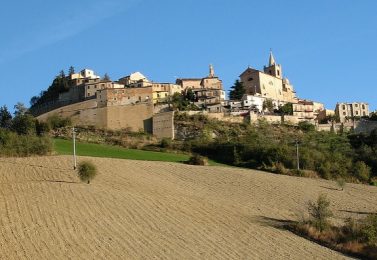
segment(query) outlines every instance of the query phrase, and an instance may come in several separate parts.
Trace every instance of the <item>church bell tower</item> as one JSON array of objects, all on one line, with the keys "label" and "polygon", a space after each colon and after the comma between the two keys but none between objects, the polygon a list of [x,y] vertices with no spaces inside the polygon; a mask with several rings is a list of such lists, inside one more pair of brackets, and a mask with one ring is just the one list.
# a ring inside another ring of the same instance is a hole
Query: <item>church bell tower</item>
[{"label": "church bell tower", "polygon": [[269,61],[269,65],[264,67],[264,73],[274,76],[278,78],[282,79],[282,69],[280,64],[276,64],[275,58],[274,57],[272,51],[270,51]]}]

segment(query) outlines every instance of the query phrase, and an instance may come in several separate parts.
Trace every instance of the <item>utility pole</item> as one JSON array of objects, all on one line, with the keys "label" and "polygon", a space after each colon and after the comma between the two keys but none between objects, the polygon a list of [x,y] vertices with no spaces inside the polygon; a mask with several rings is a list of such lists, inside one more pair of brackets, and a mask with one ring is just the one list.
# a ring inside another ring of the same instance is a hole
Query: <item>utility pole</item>
[{"label": "utility pole", "polygon": [[296,154],[297,168],[298,172],[300,170],[300,166],[299,155],[299,142],[296,138]]},{"label": "utility pole", "polygon": [[77,166],[76,150],[76,132],[75,127],[72,128],[73,140],[73,158],[74,164],[73,169],[75,170]]}]

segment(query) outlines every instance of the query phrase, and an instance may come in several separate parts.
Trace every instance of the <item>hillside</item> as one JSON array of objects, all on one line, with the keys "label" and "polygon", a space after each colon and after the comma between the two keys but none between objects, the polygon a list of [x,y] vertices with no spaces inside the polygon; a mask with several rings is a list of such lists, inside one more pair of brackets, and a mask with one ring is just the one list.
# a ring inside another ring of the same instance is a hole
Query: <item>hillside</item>
[{"label": "hillside", "polygon": [[345,191],[338,191],[334,182],[269,174],[252,170],[218,167],[201,167],[165,162],[154,162],[96,158],[86,158],[96,163],[100,174],[90,185],[79,183],[72,169],[70,156],[0,159],[0,221],[1,225],[0,240],[0,259],[9,259],[153,259],[344,259],[343,255],[318,245],[279,228],[279,224],[289,220],[297,220],[305,209],[307,201],[316,199],[319,193],[326,193],[331,200],[336,222],[350,216],[362,216],[366,212],[377,211],[377,187],[353,184],[348,184]]}]

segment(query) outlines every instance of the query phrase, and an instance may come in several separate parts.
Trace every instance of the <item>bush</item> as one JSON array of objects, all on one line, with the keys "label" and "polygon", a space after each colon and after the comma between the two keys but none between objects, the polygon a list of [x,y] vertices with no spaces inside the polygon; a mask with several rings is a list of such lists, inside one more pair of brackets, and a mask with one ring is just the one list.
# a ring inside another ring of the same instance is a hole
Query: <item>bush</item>
[{"label": "bush", "polygon": [[58,116],[60,115],[54,114],[47,118],[47,123],[50,129],[56,130],[56,129],[68,126],[70,126],[72,123],[70,118],[65,118]]},{"label": "bush", "polygon": [[369,180],[371,173],[371,168],[367,166],[364,162],[360,161],[359,161],[355,163],[354,168],[354,175],[360,180],[364,182],[366,182]]},{"label": "bush", "polygon": [[325,230],[329,227],[329,223],[328,218],[333,216],[333,212],[329,209],[330,203],[330,202],[325,195],[324,196],[323,194],[318,197],[317,202],[314,202],[310,201],[308,206],[308,210],[311,217],[311,224],[321,232]]},{"label": "bush", "polygon": [[208,165],[208,159],[205,157],[201,156],[197,154],[194,154],[194,155],[190,157],[188,163],[192,165],[199,165],[203,166]]},{"label": "bush", "polygon": [[342,178],[338,178],[336,181],[337,184],[339,188],[343,191],[346,184],[345,180]]},{"label": "bush", "polygon": [[51,153],[53,145],[51,139],[47,137],[40,137],[32,135],[19,135],[15,133],[8,130],[2,129],[0,127],[0,156],[14,156],[19,157],[35,155],[46,155]]},{"label": "bush", "polygon": [[289,172],[288,171],[285,167],[284,164],[283,164],[279,162],[276,163],[275,164],[274,162],[273,167],[276,173],[285,175]]},{"label": "bush", "polygon": [[78,167],[78,173],[79,177],[82,182],[86,182],[90,185],[90,181],[95,177],[97,173],[97,169],[95,165],[92,163],[88,161],[84,161],[80,163]]},{"label": "bush", "polygon": [[375,245],[377,242],[377,214],[370,214],[372,215],[368,215],[363,224],[362,223],[361,232],[363,237],[367,243],[371,245]]},{"label": "bush", "polygon": [[172,140],[169,138],[164,138],[162,139],[160,144],[161,148],[171,148],[172,144]]}]

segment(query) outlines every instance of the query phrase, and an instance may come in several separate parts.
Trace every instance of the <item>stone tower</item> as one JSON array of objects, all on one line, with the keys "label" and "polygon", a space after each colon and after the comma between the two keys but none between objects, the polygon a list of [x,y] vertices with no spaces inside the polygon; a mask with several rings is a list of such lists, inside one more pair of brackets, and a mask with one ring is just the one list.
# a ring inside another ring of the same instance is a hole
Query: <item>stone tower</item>
[{"label": "stone tower", "polygon": [[269,65],[264,67],[264,73],[274,76],[278,78],[282,79],[282,69],[280,64],[276,64],[275,59],[273,55],[272,51],[270,51],[269,61]]},{"label": "stone tower", "polygon": [[210,64],[209,67],[209,77],[211,78],[215,77],[215,75],[214,68],[212,64]]}]

